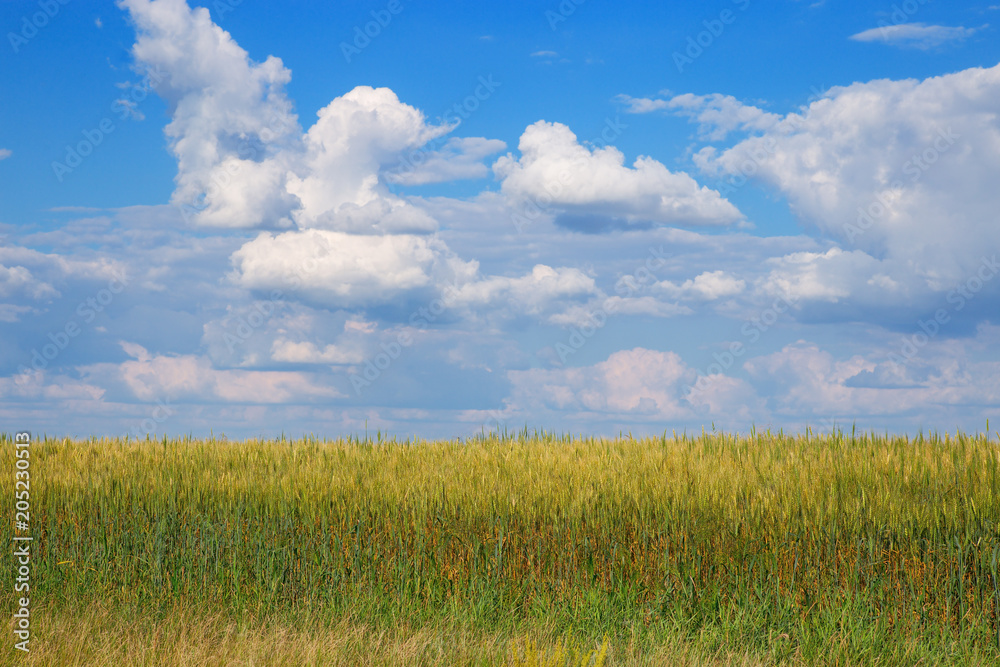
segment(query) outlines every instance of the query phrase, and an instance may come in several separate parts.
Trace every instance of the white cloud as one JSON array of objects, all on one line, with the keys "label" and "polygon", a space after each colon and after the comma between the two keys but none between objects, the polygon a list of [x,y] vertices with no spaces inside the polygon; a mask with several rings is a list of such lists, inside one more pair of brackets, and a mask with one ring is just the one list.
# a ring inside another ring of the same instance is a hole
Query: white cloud
[{"label": "white cloud", "polygon": [[310,226],[344,233],[361,235],[380,234],[430,234],[438,230],[438,222],[423,210],[397,198],[381,197],[375,198],[360,206],[351,202],[346,202],[337,207],[335,212],[331,211],[312,222]]},{"label": "white cloud", "polygon": [[671,101],[666,99],[640,98],[635,98],[625,94],[618,94],[615,99],[619,103],[626,105],[626,112],[637,114],[651,113],[657,111],[666,111],[671,109]]},{"label": "white cloud", "polygon": [[327,345],[321,348],[308,341],[296,342],[282,339],[274,340],[271,357],[275,361],[279,362],[296,363],[357,364],[364,362],[366,358],[364,350],[359,347],[347,347],[335,345]]},{"label": "white cloud", "polygon": [[906,401],[901,394],[895,394],[896,400],[889,402],[883,401],[866,405],[874,396],[876,390],[851,388],[844,385],[845,381],[863,371],[871,371],[876,365],[857,356],[845,361],[836,361],[830,353],[822,350],[816,344],[799,341],[775,353],[754,358],[746,361],[745,368],[755,380],[768,380],[779,383],[773,398],[777,412],[787,412],[791,410],[807,414],[871,414],[872,409],[890,413],[904,408]]},{"label": "white cloud", "polygon": [[649,113],[655,111],[667,111],[699,123],[698,132],[701,139],[712,141],[724,140],[729,133],[737,130],[746,131],[763,131],[771,128],[780,120],[780,116],[750,105],[745,105],[734,97],[720,94],[696,95],[688,93],[665,99],[634,98],[623,94],[615,98],[620,102],[626,104],[630,113]]},{"label": "white cloud", "polygon": [[553,301],[590,295],[598,293],[593,279],[575,268],[554,268],[544,265],[536,265],[528,275],[516,278],[496,276],[468,283],[448,293],[446,302],[452,305],[469,307],[510,304],[520,312],[531,314],[541,314]]},{"label": "white cloud", "polygon": [[[279,227],[289,231],[262,234],[232,254],[234,282],[252,290],[282,289],[331,307],[362,307],[413,298],[433,298],[446,284],[464,286],[477,276],[477,263],[460,260],[436,234],[439,223],[424,210],[390,191],[386,181],[412,185],[488,175],[482,159],[505,148],[505,142],[483,138],[459,138],[448,141],[441,150],[419,152],[421,147],[451,131],[455,126],[429,124],[421,111],[400,101],[390,89],[358,86],[317,111],[317,121],[303,135],[283,89],[292,76],[276,57],[257,64],[201,9],[189,10],[182,0],[152,3],[141,0],[124,0],[138,27],[139,37],[133,51],[137,61],[157,73],[156,91],[168,101],[172,120],[166,130],[179,165],[174,203],[197,205],[183,210],[195,223],[225,227]],[[416,170],[392,170],[416,152],[425,158]],[[279,347],[279,357],[307,353],[287,347]],[[495,289],[504,279],[488,282],[481,289]],[[319,347],[305,356],[325,355]]]},{"label": "white cloud", "polygon": [[537,369],[508,372],[513,388],[506,408],[509,412],[536,414],[551,411],[586,419],[636,422],[693,420],[709,411],[727,419],[748,419],[763,408],[763,403],[743,380],[722,376],[712,376],[701,381],[698,395],[693,404],[687,399],[688,388],[697,380],[697,374],[675,353],[636,348],[612,353],[607,360],[590,366],[549,370]]},{"label": "white cloud", "polygon": [[442,242],[433,238],[411,235],[361,235],[315,229],[274,235],[265,232],[233,254],[234,280],[243,288],[266,291],[278,289],[303,295],[330,306],[345,307],[388,302],[410,291],[423,289],[429,292],[445,282],[464,282],[472,277],[478,268],[475,262],[467,263],[452,255]]},{"label": "white cloud", "polygon": [[72,400],[89,401],[101,400],[106,391],[102,387],[60,374],[34,371],[29,373],[19,373],[13,376],[0,378],[0,397],[7,398],[44,400],[54,402]]},{"label": "white cloud", "polygon": [[390,89],[361,86],[336,99],[318,112],[318,119],[305,136],[306,155],[303,162],[303,175],[290,177],[288,190],[301,201],[302,207],[294,213],[299,227],[327,226],[321,223],[325,217],[337,215],[339,208],[346,204],[362,207],[381,198],[392,205],[404,205],[403,201],[389,194],[384,184],[380,182],[379,173],[383,166],[395,164],[403,151],[419,147],[449,131],[452,127],[427,125],[422,112],[400,101]]},{"label": "white cloud", "polygon": [[520,159],[510,154],[497,160],[492,169],[502,182],[502,193],[517,202],[533,202],[543,208],[551,207],[572,215],[603,216],[641,223],[646,222],[674,225],[726,225],[743,219],[738,210],[716,192],[700,185],[686,173],[671,173],[665,166],[649,157],[639,157],[631,168],[624,166],[624,155],[614,147],[590,149],[580,144],[571,130],[563,124],[540,121],[526,128],[519,141]]},{"label": "white cloud", "polygon": [[[404,103],[390,89],[358,86],[318,111],[316,121],[303,135],[284,89],[292,74],[274,56],[258,64],[200,9],[191,10],[180,0],[152,3],[142,0],[123,0],[138,27],[135,60],[153,72],[156,91],[167,100],[172,119],[166,131],[179,164],[174,203],[197,205],[184,210],[195,223],[227,227],[285,227],[288,231],[263,233],[232,254],[234,284],[260,293],[278,289],[327,307],[349,308],[432,300],[451,286],[453,306],[469,315],[495,306],[499,312],[549,318],[563,316],[585,299],[602,299],[591,278],[578,270],[537,265],[529,274],[520,277],[480,276],[477,263],[463,261],[439,238],[437,221],[420,207],[388,190],[387,182],[412,185],[486,175],[482,159],[506,147],[504,142],[482,138],[452,138],[439,150],[419,150],[454,127],[429,124],[421,111]],[[724,225],[743,219],[738,210],[713,191],[645,156],[628,168],[615,148],[592,150],[580,144],[566,126],[541,122],[527,128],[520,142],[521,158],[503,157],[493,165],[507,201],[544,197],[550,190],[562,189],[551,205],[561,221],[601,217],[629,224]],[[328,352],[320,342],[272,336],[271,360],[339,358],[336,346]],[[629,312],[669,316],[680,308],[646,298],[621,304]],[[415,170],[393,170],[416,152],[424,158]],[[260,363],[262,349],[242,361]]]},{"label": "white cloud", "polygon": [[[881,80],[835,88],[797,114],[791,114],[761,136],[747,139],[720,154],[702,153],[704,170],[749,175],[783,193],[800,219],[841,240],[848,252],[836,255],[790,258],[784,263],[817,272],[807,279],[820,299],[841,298],[871,284],[900,287],[889,297],[897,304],[900,295],[947,291],[979,270],[985,250],[1000,246],[1000,227],[995,222],[1000,196],[992,175],[1000,172],[1000,118],[994,110],[1000,106],[1000,66],[986,69],[976,68],[924,80]],[[790,282],[802,281],[802,275],[789,278]]]},{"label": "white cloud", "polygon": [[736,295],[742,292],[746,286],[746,282],[720,270],[703,273],[678,285],[670,281],[660,281],[654,285],[654,289],[665,294],[669,298],[703,300],[708,301]]},{"label": "white cloud", "polygon": [[152,357],[145,348],[135,343],[127,341],[119,341],[119,345],[126,354],[143,363],[150,361]]},{"label": "white cloud", "polygon": [[216,367],[230,368],[265,369],[288,364],[326,364],[357,363],[375,349],[377,324],[365,321],[344,311],[320,307],[314,308],[290,299],[286,293],[272,298],[227,305],[225,314],[208,320],[202,326],[201,346]]},{"label": "white cloud", "polygon": [[[887,360],[889,352],[899,354],[899,349],[894,347],[879,354],[856,355],[840,361],[814,343],[799,341],[771,354],[747,360],[745,367],[755,381],[771,383],[772,399],[776,413],[804,415],[897,416],[915,412],[936,420],[950,407],[961,407],[966,414],[974,414],[984,406],[995,405],[1000,398],[1000,363],[984,361],[978,362],[970,360],[968,344],[935,340],[933,347],[920,349],[913,362],[904,367]],[[995,340],[996,331],[982,329],[977,338],[990,344]]]},{"label": "white cloud", "polygon": [[540,50],[529,54],[533,57],[553,58],[559,55],[557,52],[549,50]]},{"label": "white cloud", "polygon": [[853,296],[860,296],[866,285],[890,290],[898,284],[891,281],[880,280],[873,284],[868,282],[871,276],[879,275],[880,265],[878,260],[861,251],[846,252],[839,248],[833,248],[824,253],[801,252],[767,260],[765,264],[771,271],[757,284],[765,293],[782,297],[792,302],[803,300],[814,300],[834,302]]},{"label": "white cloud", "polygon": [[[324,228],[365,233],[384,231],[399,221],[380,222],[383,216],[412,219],[422,218],[420,212],[387,190],[382,173],[385,167],[397,164],[403,152],[418,148],[455,128],[429,125],[420,111],[403,103],[387,88],[357,87],[318,110],[316,122],[303,134],[284,89],[292,74],[274,55],[256,64],[227,32],[212,23],[207,9],[189,9],[183,1],[122,0],[136,23],[139,35],[132,51],[138,63],[152,72],[151,80],[157,93],[167,101],[172,119],[165,130],[179,164],[173,200],[195,224],[223,227]],[[433,182],[453,177],[483,177],[487,167],[476,162],[504,147],[502,142],[474,138],[454,141],[433,156],[430,164],[399,182]],[[415,226],[424,231],[435,227],[425,216]]]},{"label": "white cloud", "polygon": [[927,25],[923,23],[903,23],[892,25],[886,25],[866,30],[850,36],[851,40],[863,42],[881,42],[892,45],[922,49],[928,49],[950,42],[961,42],[986,26],[979,28],[954,27],[935,25]]},{"label": "white cloud", "polygon": [[142,346],[122,343],[122,348],[135,359],[117,364],[99,364],[81,369],[86,376],[112,377],[123,382],[137,399],[149,402],[161,399],[203,401],[207,400],[237,403],[277,403],[335,398],[343,395],[335,389],[315,384],[306,374],[281,371],[219,370],[212,367],[209,359],[192,355],[169,356],[149,354]]},{"label": "white cloud", "polygon": [[77,259],[53,253],[45,253],[20,246],[0,246],[0,297],[22,296],[35,300],[49,300],[62,296],[60,289],[72,283],[119,280],[128,275],[122,261],[101,257],[90,259]]},{"label": "white cloud", "polygon": [[33,311],[33,309],[28,306],[21,306],[14,304],[8,304],[0,303],[0,322],[13,323],[19,321],[22,314]]},{"label": "white cloud", "polygon": [[549,370],[537,369],[508,372],[513,386],[512,403],[521,408],[537,406],[554,410],[643,415],[666,418],[677,417],[688,414],[688,408],[683,402],[683,387],[692,381],[693,373],[675,353],[638,348],[613,353],[607,360],[588,367]]},{"label": "white cloud", "polygon": [[227,32],[212,22],[207,8],[190,9],[183,0],[121,0],[121,4],[128,9],[138,32],[132,55],[150,72],[150,80],[157,93],[166,100],[172,119],[165,130],[178,161],[177,187],[172,198],[175,204],[205,208],[193,216],[197,223],[225,227],[246,227],[277,223],[288,216],[296,203],[283,187],[289,167],[281,149],[300,142],[297,119],[283,89],[292,75],[279,58],[271,56],[262,63],[254,63]]},{"label": "white cloud", "polygon": [[559,326],[593,326],[601,321],[601,317],[622,316],[626,315],[659,317],[664,318],[693,313],[690,308],[673,303],[668,303],[651,296],[629,297],[612,296],[598,299],[586,305],[576,305],[549,317],[548,321]]},{"label": "white cloud", "polygon": [[1000,362],[973,361],[973,349],[989,349],[995,342],[998,328],[983,326],[972,341],[937,340],[930,346],[920,349],[908,366],[898,366],[886,360],[889,351],[898,351],[893,347],[838,359],[814,343],[801,341],[787,345],[777,352],[749,358],[744,365],[751,382],[727,374],[700,376],[674,353],[637,348],[612,353],[607,360],[590,366],[544,370],[540,369],[507,372],[513,386],[502,415],[512,420],[543,419],[548,415],[581,423],[620,423],[638,425],[644,423],[696,424],[710,417],[714,422],[748,428],[751,422],[801,425],[830,417],[857,419],[863,424],[886,424],[918,414],[938,424],[949,415],[963,419],[991,416],[989,407],[1000,401]]},{"label": "white cloud", "polygon": [[0,148],[0,161],[1,161],[8,158],[12,155],[12,151],[9,149]]},{"label": "white cloud", "polygon": [[389,171],[386,175],[386,181],[402,185],[419,185],[464,179],[484,178],[490,173],[482,159],[506,149],[506,142],[481,138],[451,138],[440,150],[421,152],[415,151],[410,153],[401,165]]},{"label": "white cloud", "polygon": [[38,279],[26,268],[22,266],[14,266],[8,267],[0,264],[0,297],[10,297],[16,295],[23,295],[36,300],[53,298],[59,296],[59,292],[51,285]]},{"label": "white cloud", "polygon": [[145,119],[145,115],[140,111],[138,109],[138,104],[136,101],[125,98],[120,98],[113,103],[114,108],[123,110],[128,117],[133,120],[140,121]]}]

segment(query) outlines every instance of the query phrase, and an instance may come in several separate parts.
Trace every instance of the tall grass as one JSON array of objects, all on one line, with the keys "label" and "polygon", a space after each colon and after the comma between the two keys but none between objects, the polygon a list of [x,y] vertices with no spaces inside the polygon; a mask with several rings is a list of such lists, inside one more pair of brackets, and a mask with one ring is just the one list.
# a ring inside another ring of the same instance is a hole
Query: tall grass
[{"label": "tall grass", "polygon": [[[293,441],[47,439],[32,445],[33,599],[57,609],[98,601],[161,613],[179,600],[252,615],[285,614],[287,619],[350,618],[386,627],[438,623],[445,618],[514,638],[527,627],[598,643],[608,634],[613,664],[618,646],[652,654],[664,644],[683,640],[708,655],[743,650],[773,662],[956,663],[1000,660],[1000,588],[997,580],[1000,549],[1000,453],[985,436],[786,435],[753,431],[750,435],[719,434],[611,440],[522,433],[447,442],[305,438]],[[13,446],[0,447],[0,479],[13,480]],[[13,566],[0,571],[3,596],[13,589]],[[12,485],[3,484],[6,504],[13,505]],[[9,542],[12,524],[5,522],[0,535]]]}]

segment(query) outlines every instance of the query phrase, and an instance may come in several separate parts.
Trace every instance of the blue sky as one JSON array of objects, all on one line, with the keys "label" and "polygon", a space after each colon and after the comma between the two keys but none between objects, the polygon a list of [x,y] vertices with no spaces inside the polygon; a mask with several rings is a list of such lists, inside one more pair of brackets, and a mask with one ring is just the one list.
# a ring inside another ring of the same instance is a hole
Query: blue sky
[{"label": "blue sky", "polygon": [[761,427],[828,430],[833,422],[894,431],[983,429],[1000,401],[998,225],[1000,156],[1000,6],[985,3],[899,2],[534,2],[495,4],[380,2],[196,3],[130,0],[114,3],[2,2],[0,147],[0,409],[11,428],[80,435],[226,432],[234,436],[310,432],[334,436],[378,427],[401,435],[462,436],[501,425],[593,433]]}]

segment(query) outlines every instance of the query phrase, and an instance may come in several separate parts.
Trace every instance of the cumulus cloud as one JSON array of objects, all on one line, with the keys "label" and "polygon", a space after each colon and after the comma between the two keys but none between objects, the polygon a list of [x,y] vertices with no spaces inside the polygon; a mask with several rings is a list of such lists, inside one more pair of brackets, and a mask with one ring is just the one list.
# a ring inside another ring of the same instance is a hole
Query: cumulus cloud
[{"label": "cumulus cloud", "polygon": [[[189,9],[183,0],[124,0],[139,33],[133,51],[138,64],[149,71],[155,90],[167,101],[172,120],[166,130],[179,165],[174,199],[193,223],[226,227],[287,228],[262,233],[232,254],[232,284],[261,293],[277,289],[329,308],[353,308],[431,299],[447,294],[456,308],[471,312],[501,304],[505,312],[569,319],[584,299],[602,299],[591,278],[577,270],[537,265],[527,276],[480,276],[477,262],[460,260],[438,236],[438,223],[426,210],[389,191],[388,183],[412,185],[485,175],[484,158],[505,148],[504,142],[482,138],[454,138],[437,150],[421,149],[455,127],[429,124],[421,111],[400,101],[390,89],[359,86],[319,109],[316,122],[303,133],[284,88],[292,75],[277,57],[257,63],[202,9]],[[684,173],[673,173],[652,158],[640,157],[630,169],[615,147],[592,149],[582,145],[565,125],[541,122],[527,128],[519,143],[520,157],[503,156],[493,166],[507,201],[548,200],[560,224],[575,228],[661,224],[724,225],[743,220],[735,206]],[[316,342],[272,339],[271,360],[340,358],[335,347],[329,351]],[[668,316],[683,309],[646,297],[621,303],[623,311]],[[416,169],[399,169],[415,151],[423,157]]]},{"label": "cumulus cloud", "polygon": [[12,155],[12,151],[9,149],[0,148],[0,160],[3,160],[8,158]]},{"label": "cumulus cloud", "polygon": [[624,154],[612,146],[591,149],[579,143],[575,134],[564,124],[540,121],[526,128],[519,141],[520,158],[510,154],[496,161],[492,169],[501,183],[501,192],[515,202],[529,202],[571,216],[604,216],[634,223],[655,223],[667,225],[727,225],[743,219],[741,213],[717,192],[701,186],[686,173],[672,173],[662,164],[648,157],[639,157],[630,168],[625,166]]},{"label": "cumulus cloud", "polygon": [[[232,254],[234,284],[262,292],[279,289],[329,307],[362,307],[397,302],[408,297],[432,299],[448,284],[465,290],[461,297],[471,303],[485,294],[509,293],[534,311],[545,293],[560,299],[560,288],[548,292],[545,279],[530,294],[509,279],[477,276],[478,263],[460,260],[436,234],[439,223],[424,210],[390,191],[387,182],[412,185],[487,175],[482,159],[506,148],[505,142],[480,138],[452,138],[439,150],[418,150],[454,129],[455,125],[430,125],[421,111],[400,101],[391,89],[359,86],[319,109],[315,123],[303,134],[284,89],[292,73],[273,55],[261,63],[253,62],[226,32],[211,22],[207,9],[189,9],[183,0],[123,0],[137,26],[138,37],[133,52],[138,63],[150,71],[155,90],[167,101],[172,119],[166,130],[179,165],[174,200],[195,224],[229,227],[288,229],[263,233]],[[323,358],[327,351],[297,341],[279,344],[274,351],[278,359]],[[422,157],[416,169],[398,168],[416,152]],[[534,272],[524,279],[526,285],[539,278]]]},{"label": "cumulus cloud", "polygon": [[764,263],[770,270],[757,284],[766,293],[782,297],[790,301],[811,300],[834,302],[851,297],[860,297],[866,287],[882,291],[895,291],[898,297],[903,295],[904,286],[879,272],[882,265],[877,259],[861,251],[846,252],[839,248],[832,248],[825,252],[802,252],[769,259]]},{"label": "cumulus cloud", "polygon": [[383,173],[387,167],[398,164],[401,155],[451,131],[455,125],[428,125],[422,112],[400,101],[392,90],[359,85],[318,111],[315,123],[304,134],[285,90],[292,73],[274,55],[258,64],[228,34],[212,22],[207,8],[190,9],[184,0],[124,0],[139,33],[132,52],[139,66],[148,70],[155,91],[168,102],[171,121],[165,130],[178,163],[177,185],[172,200],[194,224],[222,227],[322,228],[361,233],[429,232],[435,229],[433,221],[387,189],[386,180],[415,185],[454,178],[483,177],[487,172],[480,159],[505,148],[503,142],[477,138],[452,140],[440,151],[432,152],[421,168],[393,175]]},{"label": "cumulus cloud", "polygon": [[[918,297],[948,290],[976,273],[983,260],[983,250],[1000,245],[1000,227],[995,222],[995,211],[1000,209],[1000,193],[991,176],[1000,171],[1000,117],[994,111],[1000,104],[1000,65],[992,68],[975,68],[924,80],[881,80],[834,88],[799,112],[790,114],[760,136],[750,137],[718,155],[710,150],[702,154],[704,169],[751,176],[785,195],[797,217],[843,243],[844,253],[787,258],[783,271],[797,265],[801,271],[787,282],[804,282],[819,299],[840,298],[877,282],[896,298],[908,294]],[[779,274],[771,283],[783,281]]]},{"label": "cumulus cloud", "polygon": [[954,27],[935,25],[927,25],[923,23],[901,23],[903,24],[887,25],[870,29],[851,35],[849,39],[862,42],[881,42],[896,46],[923,49],[929,49],[951,42],[961,42],[983,28],[967,28],[959,26]]},{"label": "cumulus cloud", "polygon": [[[892,415],[919,414],[939,416],[950,407],[961,407],[966,414],[973,413],[1000,400],[1000,363],[987,361],[971,361],[968,346],[954,342],[919,350],[919,356],[906,366],[887,360],[888,353],[861,355],[839,360],[814,343],[799,341],[776,352],[748,360],[744,366],[755,382],[770,385],[771,402],[776,413],[804,415]],[[983,330],[977,338],[991,340],[996,332]]]},{"label": "cumulus cloud", "polygon": [[244,288],[263,291],[277,289],[304,295],[318,302],[335,307],[346,307],[390,301],[405,292],[433,288],[440,283],[470,280],[479,266],[474,262],[465,262],[451,254],[442,241],[429,237],[413,235],[360,235],[312,229],[275,235],[265,232],[233,254],[234,281]]},{"label": "cumulus cloud", "polygon": [[284,186],[290,166],[283,150],[300,142],[297,118],[283,89],[292,75],[278,57],[270,56],[262,63],[255,63],[227,32],[212,22],[208,8],[190,9],[184,0],[120,0],[128,10],[138,33],[132,52],[139,66],[147,70],[154,90],[167,102],[171,119],[165,130],[179,167],[172,202],[197,210],[193,215],[197,223],[225,227],[249,227],[264,224],[282,224],[297,203]]},{"label": "cumulus cloud", "polygon": [[683,402],[682,388],[692,381],[693,374],[676,353],[637,349],[615,352],[605,361],[588,367],[547,370],[537,369],[508,372],[514,386],[512,400],[515,405],[522,406],[540,405],[553,410],[645,415],[668,418],[688,415],[688,408]]},{"label": "cumulus cloud", "polygon": [[[317,120],[304,135],[284,89],[292,74],[276,56],[255,64],[230,35],[212,23],[207,9],[189,9],[183,0],[126,0],[139,34],[133,52],[138,63],[150,70],[155,91],[168,102],[172,119],[165,130],[178,163],[177,187],[171,199],[197,224],[225,227],[309,227],[337,228],[349,224],[362,233],[380,231],[376,222],[388,214],[412,218],[421,216],[402,200],[390,194],[379,176],[383,165],[397,161],[399,152],[421,146],[453,128],[427,125],[421,111],[400,102],[391,89],[360,86],[339,97],[317,112]],[[368,207],[361,224],[352,212]],[[469,159],[465,151],[458,156],[467,171]],[[420,227],[433,227],[424,219]]]},{"label": "cumulus cloud", "polygon": [[302,208],[294,214],[300,227],[313,227],[326,216],[335,215],[340,207],[346,204],[364,206],[379,199],[402,205],[402,201],[390,195],[378,176],[382,166],[395,163],[403,151],[418,147],[451,130],[450,126],[429,126],[420,111],[400,101],[390,89],[361,86],[338,98],[318,112],[318,119],[304,137],[307,152],[304,162],[304,175],[290,178],[289,191],[302,202]]},{"label": "cumulus cloud", "polygon": [[746,382],[737,378],[714,376],[703,379],[694,402],[688,399],[689,389],[698,376],[676,353],[636,348],[612,353],[605,361],[584,367],[511,371],[507,374],[514,388],[506,408],[509,412],[550,410],[585,418],[655,422],[692,420],[713,411],[723,417],[747,419],[762,407],[762,402]]}]

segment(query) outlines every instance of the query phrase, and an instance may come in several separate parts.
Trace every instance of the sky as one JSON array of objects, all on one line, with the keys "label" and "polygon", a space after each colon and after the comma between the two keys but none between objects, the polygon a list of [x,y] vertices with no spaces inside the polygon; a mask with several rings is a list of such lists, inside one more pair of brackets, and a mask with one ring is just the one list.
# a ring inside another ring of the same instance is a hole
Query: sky
[{"label": "sky", "polygon": [[5,429],[64,435],[349,435],[379,430],[402,437],[455,438],[506,427],[588,434],[860,428],[898,433],[980,431],[1000,422],[1000,39],[1000,4],[923,0],[893,2],[720,0],[699,3],[578,0],[501,3],[378,1],[313,2],[10,0],[0,3],[0,411]]}]

